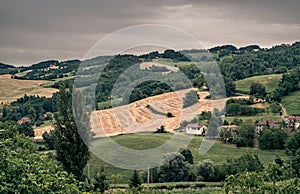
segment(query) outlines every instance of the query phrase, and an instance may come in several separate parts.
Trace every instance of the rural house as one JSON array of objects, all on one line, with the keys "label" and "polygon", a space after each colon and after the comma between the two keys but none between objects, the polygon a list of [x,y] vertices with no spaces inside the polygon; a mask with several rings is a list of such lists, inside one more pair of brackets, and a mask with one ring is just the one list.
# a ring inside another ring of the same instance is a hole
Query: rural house
[{"label": "rural house", "polygon": [[197,124],[188,124],[186,127],[186,134],[195,135],[200,135],[204,136],[205,135],[207,131],[207,127],[204,125],[196,123]]},{"label": "rural house", "polygon": [[285,123],[287,128],[290,129],[295,130],[299,128],[300,124],[300,116],[294,116],[290,115],[292,116],[285,116],[284,119]]},{"label": "rural house", "polygon": [[237,137],[237,132],[238,126],[234,125],[224,125],[220,128],[226,130],[230,132],[232,137],[235,138]]},{"label": "rural house", "polygon": [[256,124],[256,132],[259,133],[263,130],[264,127],[267,127],[271,129],[280,129],[281,127],[281,122],[279,121],[268,120],[266,121],[261,121],[257,123]]}]

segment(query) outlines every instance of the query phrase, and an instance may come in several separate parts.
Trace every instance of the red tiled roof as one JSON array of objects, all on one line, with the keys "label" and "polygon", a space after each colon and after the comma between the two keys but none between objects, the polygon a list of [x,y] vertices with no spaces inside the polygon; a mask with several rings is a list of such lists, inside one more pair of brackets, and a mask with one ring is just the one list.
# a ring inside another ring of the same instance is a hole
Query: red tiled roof
[{"label": "red tiled roof", "polygon": [[200,128],[204,125],[200,124],[194,124],[196,123],[192,124],[188,124],[187,127],[192,128]]}]

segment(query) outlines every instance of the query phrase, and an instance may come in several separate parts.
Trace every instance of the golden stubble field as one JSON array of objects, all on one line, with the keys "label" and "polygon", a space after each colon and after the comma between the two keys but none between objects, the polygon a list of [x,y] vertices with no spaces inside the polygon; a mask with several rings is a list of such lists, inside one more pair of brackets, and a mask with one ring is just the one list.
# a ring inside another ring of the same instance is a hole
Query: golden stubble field
[{"label": "golden stubble field", "polygon": [[[202,113],[204,111],[212,111],[214,108],[223,109],[226,99],[213,101],[204,98],[209,95],[209,92],[198,92],[200,98],[199,102],[189,107],[182,109],[182,101],[185,95],[191,89],[183,90],[162,94],[137,101],[128,105],[116,107],[111,109],[96,111],[91,114],[91,122],[92,130],[96,133],[96,137],[108,135],[112,135],[142,132],[153,132],[163,124],[167,131],[172,131],[180,127],[180,123],[184,121],[190,121],[198,114]],[[146,106],[149,105],[157,111],[164,113],[171,112],[174,117],[166,117],[165,115],[155,114]]]},{"label": "golden stubble field", "polygon": [[46,88],[42,86],[49,83],[49,81],[39,80],[25,80],[11,79],[11,75],[7,74],[5,75],[0,75],[0,103],[6,104],[16,100],[17,99],[24,96],[24,94],[31,95],[36,95],[48,97],[51,97],[53,93],[54,93],[59,90],[52,88]]},{"label": "golden stubble field", "polygon": [[[211,111],[215,108],[222,109],[225,103],[228,98],[220,100],[212,100],[204,98],[209,95],[209,92],[198,92],[200,98],[199,102],[189,107],[182,109],[182,101],[185,95],[190,89],[186,90],[182,90],[174,92],[171,92],[155,96],[140,100],[127,105],[116,107],[110,109],[95,111],[91,113],[91,123],[92,131],[96,133],[95,137],[108,136],[112,136],[120,134],[136,133],[141,132],[153,132],[163,124],[167,131],[172,131],[180,127],[180,123],[184,121],[191,121],[196,115],[201,113],[204,111]],[[44,132],[48,132],[54,128],[51,126],[43,126],[35,129],[35,133],[36,139],[41,139],[42,133]],[[149,105],[157,111],[164,113],[171,112],[174,117],[166,117],[165,115],[155,114],[146,106]],[[232,98],[249,98],[249,96],[238,96]]]}]

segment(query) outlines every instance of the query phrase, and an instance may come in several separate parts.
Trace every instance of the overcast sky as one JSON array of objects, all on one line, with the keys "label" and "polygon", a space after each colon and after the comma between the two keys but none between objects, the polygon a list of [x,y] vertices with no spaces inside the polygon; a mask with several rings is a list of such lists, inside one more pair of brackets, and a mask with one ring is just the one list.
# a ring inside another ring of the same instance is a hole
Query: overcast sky
[{"label": "overcast sky", "polygon": [[284,43],[291,43],[300,40],[300,0],[187,0],[183,1],[177,0],[0,0],[0,62],[16,65],[26,65],[49,59],[63,60],[76,58],[81,60],[93,45],[106,36],[120,29],[140,24],[162,24],[176,27],[193,35],[207,48],[223,44],[232,44],[239,47],[251,44],[258,44],[263,47],[269,47],[273,45]]}]

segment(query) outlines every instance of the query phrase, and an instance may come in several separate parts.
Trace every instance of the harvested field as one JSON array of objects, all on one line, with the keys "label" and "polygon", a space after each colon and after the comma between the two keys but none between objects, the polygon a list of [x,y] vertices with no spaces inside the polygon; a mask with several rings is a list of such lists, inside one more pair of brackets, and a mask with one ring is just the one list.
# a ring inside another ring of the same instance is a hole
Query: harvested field
[{"label": "harvested field", "polygon": [[16,100],[17,99],[24,96],[24,94],[31,95],[38,95],[40,96],[51,97],[53,93],[54,93],[58,90],[57,89],[51,88],[45,88],[42,86],[50,82],[49,81],[41,80],[27,80],[11,79],[11,75],[7,74],[5,75],[0,75],[0,103],[9,103]]},{"label": "harvested field", "polygon": [[[110,109],[92,112],[91,119],[92,130],[96,133],[96,137],[107,135],[112,135],[141,132],[153,132],[163,124],[167,131],[172,131],[180,127],[180,123],[183,121],[190,121],[198,114],[204,111],[212,111],[214,107],[219,109],[223,108],[226,99],[220,100],[213,100],[205,99],[205,97],[209,95],[209,92],[198,92],[201,98],[198,103],[197,103],[192,106],[182,109],[182,100],[184,96],[191,89],[167,93],[151,97],[137,101],[128,105],[117,107]],[[167,117],[164,115],[152,113],[147,106],[148,105],[160,112],[168,113],[168,112],[172,113],[173,117]]]}]

